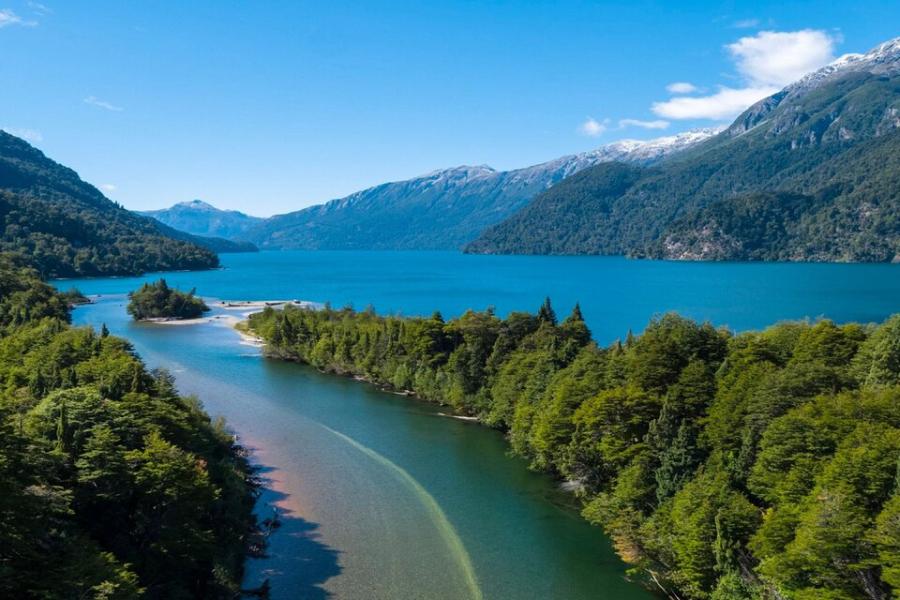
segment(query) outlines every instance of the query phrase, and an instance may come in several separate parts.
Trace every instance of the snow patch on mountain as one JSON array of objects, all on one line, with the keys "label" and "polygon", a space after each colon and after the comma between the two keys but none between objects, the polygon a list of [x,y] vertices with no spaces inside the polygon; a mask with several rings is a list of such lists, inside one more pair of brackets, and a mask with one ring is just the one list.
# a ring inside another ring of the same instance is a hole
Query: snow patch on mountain
[{"label": "snow patch on mountain", "polygon": [[564,178],[584,169],[603,163],[616,161],[640,164],[651,164],[669,155],[683,150],[712,137],[723,130],[723,126],[691,130],[673,135],[644,141],[628,139],[617,141],[588,152],[566,156],[544,163],[506,173],[512,181],[531,183],[539,179],[545,179],[545,186],[549,187]]},{"label": "snow patch on mountain", "polygon": [[172,208],[180,207],[185,209],[189,209],[199,211],[204,211],[217,212],[220,210],[208,203],[199,199],[194,199],[194,200],[179,202],[175,204]]},{"label": "snow patch on mountain", "polygon": [[843,55],[831,63],[791,84],[784,90],[789,92],[794,91],[811,89],[823,82],[827,81],[836,76],[840,76],[846,73],[864,71],[876,74],[883,74],[900,72],[900,37],[883,43],[864,54],[852,53]]}]

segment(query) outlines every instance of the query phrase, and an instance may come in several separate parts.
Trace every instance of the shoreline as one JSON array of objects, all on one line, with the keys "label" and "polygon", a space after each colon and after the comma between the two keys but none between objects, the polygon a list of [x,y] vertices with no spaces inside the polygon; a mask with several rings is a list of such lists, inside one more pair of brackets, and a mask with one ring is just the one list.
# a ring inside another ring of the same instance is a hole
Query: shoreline
[{"label": "shoreline", "polygon": [[[276,360],[303,365],[314,369],[318,372],[326,375],[351,379],[356,382],[374,387],[380,392],[409,398],[415,401],[444,408],[453,408],[451,404],[421,396],[413,390],[397,388],[390,383],[373,378],[366,375],[354,372],[346,372],[319,368],[296,358],[282,354],[269,354],[263,353],[263,356]],[[434,413],[435,417],[453,419],[477,424],[492,429],[492,427],[484,422],[481,417],[473,415],[457,414],[439,411]],[[245,334],[251,336],[258,341],[261,348],[265,348],[265,340],[250,333]],[[246,332],[253,332],[248,327]],[[236,331],[242,331],[235,326]],[[241,321],[242,325],[247,321]]]},{"label": "shoreline", "polygon": [[317,308],[320,304],[309,301],[295,300],[266,300],[216,301],[208,303],[212,309],[232,312],[243,311],[239,314],[216,314],[188,319],[183,319],[163,317],[143,319],[138,322],[155,325],[174,326],[189,326],[205,324],[224,324],[236,331],[241,338],[242,344],[260,348],[264,347],[264,340],[253,334],[248,329],[240,327],[252,315],[268,308],[281,309],[288,305],[303,308]]}]

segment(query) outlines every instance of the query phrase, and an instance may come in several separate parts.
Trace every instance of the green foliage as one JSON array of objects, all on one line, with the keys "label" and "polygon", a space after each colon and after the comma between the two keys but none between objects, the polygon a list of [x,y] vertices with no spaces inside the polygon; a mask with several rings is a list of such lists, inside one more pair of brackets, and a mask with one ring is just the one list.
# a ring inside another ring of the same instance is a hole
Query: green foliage
[{"label": "green foliage", "polygon": [[195,291],[183,292],[168,286],[164,278],[160,278],[157,282],[144,284],[140,289],[129,293],[128,313],[136,320],[140,320],[156,318],[177,319],[184,319],[197,318],[210,309],[201,299],[195,296]]},{"label": "green foliage", "polygon": [[269,356],[305,362],[325,371],[352,375],[450,405],[506,432],[513,450],[534,466],[575,483],[585,503],[584,517],[606,529],[621,557],[678,597],[723,600],[885,598],[900,591],[900,503],[897,499],[900,441],[900,371],[897,316],[879,326],[837,325],[829,321],[779,324],[763,331],[736,335],[669,314],[652,321],[642,334],[600,349],[591,340],[579,309],[559,324],[548,299],[535,316],[515,312],[500,320],[492,311],[467,313],[457,319],[380,317],[371,310],[268,309],[250,317],[250,327],[266,340]]},{"label": "green foliage", "polygon": [[212,268],[218,266],[218,257],[211,251],[197,245],[197,239],[164,227],[151,219],[133,214],[109,200],[94,187],[84,182],[72,171],[52,161],[22,140],[0,131],[0,252],[11,252],[26,256],[44,277],[138,274],[147,271]]},{"label": "green foliage", "polygon": [[240,582],[247,535],[253,526],[252,510],[256,487],[244,452],[221,426],[213,424],[196,401],[177,396],[169,375],[148,373],[125,341],[87,328],[69,328],[66,299],[37,279],[33,271],[0,254],[0,487],[0,597],[9,598],[233,598]]},{"label": "green foliage", "polygon": [[69,322],[68,302],[81,296],[76,291],[70,292],[68,297],[59,294],[50,286],[40,281],[36,272],[26,265],[25,261],[11,255],[0,253],[0,331],[10,326],[16,326],[47,317]]}]

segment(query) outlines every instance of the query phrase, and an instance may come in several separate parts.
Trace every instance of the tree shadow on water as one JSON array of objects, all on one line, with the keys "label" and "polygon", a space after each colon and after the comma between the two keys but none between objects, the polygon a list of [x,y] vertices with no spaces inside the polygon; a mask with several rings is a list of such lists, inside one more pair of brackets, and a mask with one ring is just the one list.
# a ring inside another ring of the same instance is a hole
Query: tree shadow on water
[{"label": "tree shadow on water", "polygon": [[275,489],[272,474],[278,469],[259,465],[255,473],[261,485],[256,511],[263,532],[268,538],[264,556],[251,558],[247,561],[244,589],[256,589],[268,580],[271,589],[270,598],[286,598],[308,600],[323,600],[334,596],[323,587],[326,582],[343,571],[339,561],[340,552],[324,543],[318,530],[319,524],[306,520],[287,507],[290,495]]}]

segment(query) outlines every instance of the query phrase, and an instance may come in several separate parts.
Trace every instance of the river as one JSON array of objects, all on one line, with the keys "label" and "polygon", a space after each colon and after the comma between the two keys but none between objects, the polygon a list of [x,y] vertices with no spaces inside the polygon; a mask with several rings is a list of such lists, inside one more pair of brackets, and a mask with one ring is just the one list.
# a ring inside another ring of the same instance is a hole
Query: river
[{"label": "river", "polygon": [[[197,395],[211,414],[225,417],[262,466],[267,485],[257,511],[265,518],[277,505],[283,524],[272,537],[268,559],[249,560],[246,587],[270,578],[274,598],[456,599],[638,599],[652,596],[625,578],[625,570],[600,530],[587,524],[551,478],[528,471],[524,462],[511,456],[500,433],[444,415],[440,407],[384,392],[353,380],[323,375],[307,367],[264,359],[223,322],[199,325],[135,324],[125,315],[126,292],[159,275],[136,278],[113,278],[55,282],[63,289],[73,284],[98,300],[73,312],[75,324],[107,325],[113,333],[128,338],[149,365],[171,369],[182,392]],[[578,300],[595,335],[603,343],[641,329],[652,315],[671,310],[738,329],[758,328],[779,320],[825,316],[840,320],[877,321],[894,311],[900,288],[900,266],[678,263],[595,257],[483,257],[444,252],[274,252],[224,256],[222,271],[165,274],[170,284],[221,299],[302,299],[407,314],[429,314],[437,308],[449,318],[468,308],[496,307],[498,313],[536,309],[545,295],[551,296],[562,316]]]}]

